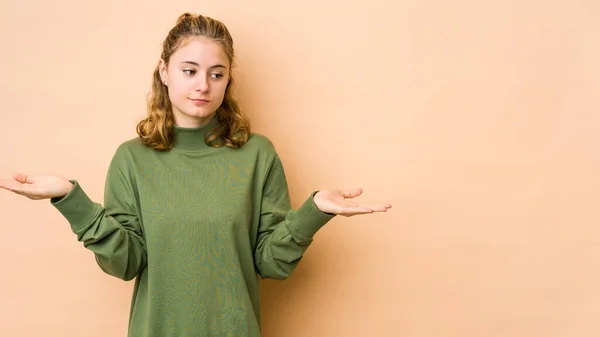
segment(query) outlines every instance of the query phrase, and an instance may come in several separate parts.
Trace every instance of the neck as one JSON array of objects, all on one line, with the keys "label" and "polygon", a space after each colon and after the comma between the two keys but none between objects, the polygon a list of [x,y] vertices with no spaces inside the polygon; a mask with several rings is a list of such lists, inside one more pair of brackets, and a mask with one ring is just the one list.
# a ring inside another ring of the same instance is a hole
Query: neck
[{"label": "neck", "polygon": [[215,114],[207,123],[197,127],[186,127],[175,125],[173,127],[174,135],[173,133],[174,149],[183,150],[200,150],[209,148],[205,141],[205,137],[210,131],[219,126],[218,120]]}]

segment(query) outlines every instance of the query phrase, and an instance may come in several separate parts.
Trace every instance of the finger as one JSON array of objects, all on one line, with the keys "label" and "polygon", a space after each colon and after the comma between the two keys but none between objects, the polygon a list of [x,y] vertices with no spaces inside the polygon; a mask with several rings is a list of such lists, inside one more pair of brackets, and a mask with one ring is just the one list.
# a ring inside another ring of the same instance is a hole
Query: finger
[{"label": "finger", "polygon": [[369,214],[373,213],[386,212],[390,208],[389,205],[384,204],[382,205],[367,205],[361,204],[359,205],[348,205],[342,209],[339,213],[346,216],[350,216],[362,214]]},{"label": "finger", "polygon": [[9,190],[15,193],[31,197],[39,195],[39,189],[33,185],[27,184],[15,184],[11,186],[10,185]]},{"label": "finger", "polygon": [[356,215],[361,214],[369,214],[374,212],[373,209],[365,207],[346,207],[348,208],[344,208],[338,213],[340,214],[348,216]]},{"label": "finger", "polygon": [[[21,183],[28,183],[28,176],[22,173],[14,173],[13,176],[13,178]],[[30,180],[29,182],[31,182]]]},{"label": "finger", "polygon": [[387,203],[380,203],[376,204],[372,204],[372,206],[382,207],[391,208],[392,206],[391,204]]},{"label": "finger", "polygon": [[341,191],[342,196],[345,198],[354,198],[362,194],[363,192],[361,188],[357,188],[347,191]]},{"label": "finger", "polygon": [[367,209],[371,209],[374,211],[385,211],[390,208],[391,208],[391,204],[364,204],[352,201],[346,200],[343,206],[346,208],[356,208]]},{"label": "finger", "polygon": [[6,179],[2,179],[4,180],[0,180],[0,188],[11,192],[18,195],[24,196],[30,199],[35,200],[39,199],[39,196],[34,193],[36,189],[31,185],[21,184],[12,180]]},{"label": "finger", "polygon": [[370,208],[376,211],[385,211],[390,208],[391,208],[391,205],[389,204],[380,204],[366,205],[362,205],[361,203],[360,207],[369,208]]},{"label": "finger", "polygon": [[18,188],[21,184],[11,179],[0,179],[0,188],[2,188],[11,191],[16,188]]}]

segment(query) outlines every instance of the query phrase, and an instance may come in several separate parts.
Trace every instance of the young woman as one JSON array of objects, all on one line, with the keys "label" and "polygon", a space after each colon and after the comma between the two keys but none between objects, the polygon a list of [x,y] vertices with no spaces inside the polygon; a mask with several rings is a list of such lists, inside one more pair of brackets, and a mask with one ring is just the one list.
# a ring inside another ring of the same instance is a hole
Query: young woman
[{"label": "young woman", "polygon": [[187,13],[180,16],[164,42],[162,54],[154,74],[147,116],[137,127],[138,137],[123,142],[115,152],[107,174],[104,206],[91,200],[77,181],[54,176],[28,176],[18,172],[12,179],[0,180],[0,187],[32,199],[47,199],[66,219],[80,242],[95,254],[97,263],[104,272],[124,280],[135,280],[128,337],[261,336],[259,297],[259,278],[286,279],[296,267],[317,231],[336,215],[350,216],[389,210],[391,204],[361,205],[349,200],[361,194],[362,190],[341,191],[330,189],[313,192],[298,209],[291,208],[287,184],[282,163],[269,139],[260,134],[252,133],[231,92],[233,81],[231,70],[234,54],[232,38],[224,24],[212,18]]}]

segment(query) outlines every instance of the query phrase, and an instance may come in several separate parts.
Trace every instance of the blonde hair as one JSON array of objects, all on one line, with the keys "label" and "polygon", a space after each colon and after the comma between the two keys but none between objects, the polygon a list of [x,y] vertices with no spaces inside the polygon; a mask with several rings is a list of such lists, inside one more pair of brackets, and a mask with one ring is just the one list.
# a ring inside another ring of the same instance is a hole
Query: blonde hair
[{"label": "blonde hair", "polygon": [[[153,75],[151,92],[148,97],[147,108],[147,117],[138,123],[136,130],[143,144],[161,151],[172,149],[173,144],[173,131],[174,119],[171,104],[166,86],[164,86],[159,73],[159,66],[157,66]],[[208,38],[217,43],[222,47],[233,67],[234,57],[233,40],[226,26],[221,22],[212,18],[196,14],[184,13],[178,17],[176,24],[169,32],[163,43],[161,57],[167,65],[171,56],[188,38],[201,37]],[[232,74],[226,88],[223,101],[216,113],[219,122],[219,126],[208,132],[205,141],[209,145],[215,147],[228,146],[234,148],[240,148],[248,139],[251,133],[249,120],[242,113],[237,101],[233,96],[232,89],[234,82]]]}]

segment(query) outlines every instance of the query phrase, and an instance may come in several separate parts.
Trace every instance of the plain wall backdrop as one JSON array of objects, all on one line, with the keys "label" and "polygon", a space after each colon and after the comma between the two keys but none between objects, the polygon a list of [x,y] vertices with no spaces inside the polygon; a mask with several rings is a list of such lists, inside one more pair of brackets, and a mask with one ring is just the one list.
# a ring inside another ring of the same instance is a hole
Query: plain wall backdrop
[{"label": "plain wall backdrop", "polygon": [[[263,322],[265,337],[363,337],[593,337],[600,335],[600,219],[598,208],[600,182],[600,44],[600,6],[597,1],[539,0],[476,1],[472,0],[268,1],[40,1],[3,0],[0,4],[0,101],[0,176],[7,177],[17,170],[30,174],[58,174],[78,180],[95,201],[102,202],[105,173],[117,145],[135,135],[135,125],[145,114],[145,99],[163,39],[181,12],[198,12],[222,20],[231,30],[237,51],[236,92],[255,130],[273,139],[286,167],[294,208],[316,188],[365,188],[361,201],[393,203],[389,213],[336,219],[323,228],[290,280],[263,282]],[[79,244],[67,223],[47,201],[31,201],[7,192],[0,194],[0,336],[38,336],[89,337],[125,336],[133,282],[124,282],[101,273],[91,254]]]}]

